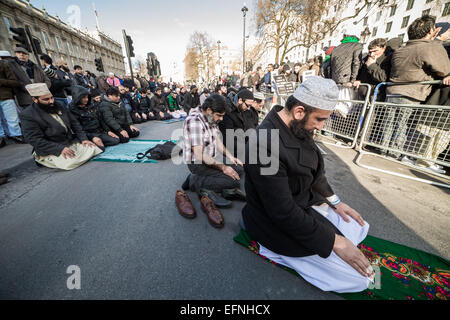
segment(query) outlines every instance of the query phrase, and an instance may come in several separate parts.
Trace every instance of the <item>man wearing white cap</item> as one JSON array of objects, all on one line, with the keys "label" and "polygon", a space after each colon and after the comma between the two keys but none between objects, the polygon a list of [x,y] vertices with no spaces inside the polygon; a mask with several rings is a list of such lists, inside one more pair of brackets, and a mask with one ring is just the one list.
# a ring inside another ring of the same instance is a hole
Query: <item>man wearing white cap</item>
[{"label": "man wearing white cap", "polygon": [[[259,243],[260,254],[278,263],[292,268],[306,280],[324,291],[347,292],[358,292],[367,289],[374,276],[373,270],[369,262],[356,246],[366,237],[369,226],[357,212],[344,203],[335,195],[324,174],[324,162],[321,154],[312,138],[314,130],[321,130],[326,120],[331,114],[335,107],[339,92],[337,85],[333,80],[313,76],[306,79],[288,99],[284,108],[275,105],[258,128],[258,159],[256,164],[245,164],[247,204],[243,209],[243,226],[252,238]],[[263,169],[272,166],[259,158],[260,154],[278,157],[271,162],[279,161],[277,173],[269,175]],[[278,134],[272,143],[272,137]],[[247,143],[247,155],[250,148]]]},{"label": "man wearing white cap", "polygon": [[55,168],[66,170],[71,170],[78,167],[103,151],[89,140],[78,122],[70,112],[64,107],[55,101],[45,83],[27,84],[26,89],[32,98],[33,104],[22,112],[19,116],[21,120],[23,133],[26,142],[32,145],[34,149],[33,154],[37,163],[46,167]]}]

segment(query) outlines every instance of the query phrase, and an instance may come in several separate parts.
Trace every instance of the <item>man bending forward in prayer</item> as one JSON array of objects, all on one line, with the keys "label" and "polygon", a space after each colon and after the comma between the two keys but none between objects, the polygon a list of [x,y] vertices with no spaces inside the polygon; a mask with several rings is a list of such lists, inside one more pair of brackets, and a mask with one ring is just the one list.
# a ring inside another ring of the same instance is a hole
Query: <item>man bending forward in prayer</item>
[{"label": "man bending forward in prayer", "polygon": [[75,169],[103,151],[90,141],[76,119],[67,108],[55,101],[51,93],[48,89],[45,83],[37,83],[24,86],[32,98],[33,104],[27,108],[19,115],[22,125],[22,129],[25,141],[34,147],[33,154],[37,163],[47,167],[68,170]]},{"label": "man bending forward in prayer", "polygon": [[[338,88],[333,80],[313,76],[304,81],[288,99],[284,108],[278,105],[273,108],[258,128],[258,148],[263,148],[262,154],[268,154],[279,157],[279,167],[277,173],[270,175],[264,175],[263,167],[269,168],[272,164],[262,165],[260,159],[253,165],[248,160],[244,166],[246,176],[245,185],[247,204],[242,210],[244,226],[249,235],[260,244],[260,254],[278,263],[293,269],[309,282],[325,291],[346,292],[358,292],[367,289],[374,276],[374,272],[369,262],[356,246],[367,236],[369,226],[357,212],[344,203],[335,195],[324,174],[324,162],[321,154],[313,140],[313,131],[322,129],[324,123],[334,109],[339,92]],[[270,137],[278,130],[279,151]],[[247,143],[247,156],[250,149]]]}]

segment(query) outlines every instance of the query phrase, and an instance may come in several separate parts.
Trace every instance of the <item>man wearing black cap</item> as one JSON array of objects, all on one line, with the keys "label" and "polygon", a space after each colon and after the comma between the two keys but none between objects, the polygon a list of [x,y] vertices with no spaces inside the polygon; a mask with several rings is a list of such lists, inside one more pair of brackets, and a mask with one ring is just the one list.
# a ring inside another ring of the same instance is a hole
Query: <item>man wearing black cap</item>
[{"label": "man wearing black cap", "polygon": [[[234,157],[238,157],[238,149],[243,150],[245,143],[243,132],[244,132],[255,127],[252,121],[250,121],[248,117],[243,114],[254,104],[254,97],[252,92],[246,88],[237,93],[237,97],[235,97],[233,103],[229,105],[232,109],[227,111],[223,119],[218,125],[222,135],[224,145],[232,152]],[[234,143],[230,140],[227,140],[227,131],[229,135],[235,136]],[[235,131],[239,129],[243,129],[241,133]],[[234,144],[231,149],[231,144]]]},{"label": "man wearing black cap", "polygon": [[29,52],[23,48],[19,47],[15,49],[16,57],[8,61],[17,79],[21,84],[21,86],[14,89],[15,96],[18,102],[18,107],[20,111],[29,106],[33,103],[32,98],[29,94],[25,87],[26,85],[34,83],[45,83],[49,89],[51,87],[51,83],[50,79],[46,76],[43,70],[29,59]]}]

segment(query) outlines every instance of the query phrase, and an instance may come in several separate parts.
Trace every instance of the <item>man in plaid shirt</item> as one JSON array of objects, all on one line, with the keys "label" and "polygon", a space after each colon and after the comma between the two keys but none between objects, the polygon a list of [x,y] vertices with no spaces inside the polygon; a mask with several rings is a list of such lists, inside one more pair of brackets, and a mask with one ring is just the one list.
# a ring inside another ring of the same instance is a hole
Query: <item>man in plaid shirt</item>
[{"label": "man in plaid shirt", "polygon": [[[215,200],[220,199],[215,193],[216,192],[224,194],[224,189],[228,198],[241,199],[243,194],[240,190],[240,178],[243,174],[243,165],[241,161],[233,156],[223,145],[220,132],[218,128],[217,123],[223,120],[227,103],[225,97],[215,94],[207,98],[203,104],[192,111],[185,121],[183,132],[183,147],[184,159],[191,173],[181,187],[185,190],[189,189],[202,195],[205,193],[219,206]],[[217,151],[229,160],[230,165],[226,165],[221,161],[216,160]]]}]

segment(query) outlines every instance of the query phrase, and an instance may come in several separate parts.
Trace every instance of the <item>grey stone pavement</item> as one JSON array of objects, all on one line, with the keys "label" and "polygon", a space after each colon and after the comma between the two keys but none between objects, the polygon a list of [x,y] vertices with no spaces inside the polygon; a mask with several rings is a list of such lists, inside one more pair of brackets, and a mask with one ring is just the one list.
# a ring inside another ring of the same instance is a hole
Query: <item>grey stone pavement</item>
[{"label": "grey stone pavement", "polygon": [[[225,219],[225,227],[219,230],[210,226],[195,194],[189,193],[198,213],[197,219],[187,220],[179,215],[174,202],[175,191],[179,188],[188,173],[186,166],[176,166],[170,160],[152,164],[90,162],[75,170],[66,172],[36,167],[31,157],[31,148],[26,145],[10,145],[0,150],[0,171],[6,170],[11,173],[10,183],[0,186],[0,299],[275,299],[342,299],[333,293],[324,292],[263,260],[232,240],[239,230],[238,222],[243,203],[234,202],[232,208],[222,209]],[[450,213],[449,190],[399,178],[361,168],[353,164],[356,151],[325,145],[325,163],[329,182],[342,199],[361,213],[370,226],[369,234],[426,251],[450,259],[449,239]],[[153,122],[140,125],[143,139],[169,139],[173,130],[181,127],[182,123],[166,124]],[[75,264],[81,268],[81,290],[68,290],[66,268]],[[406,170],[399,165],[368,157],[365,161],[400,170]]]}]

